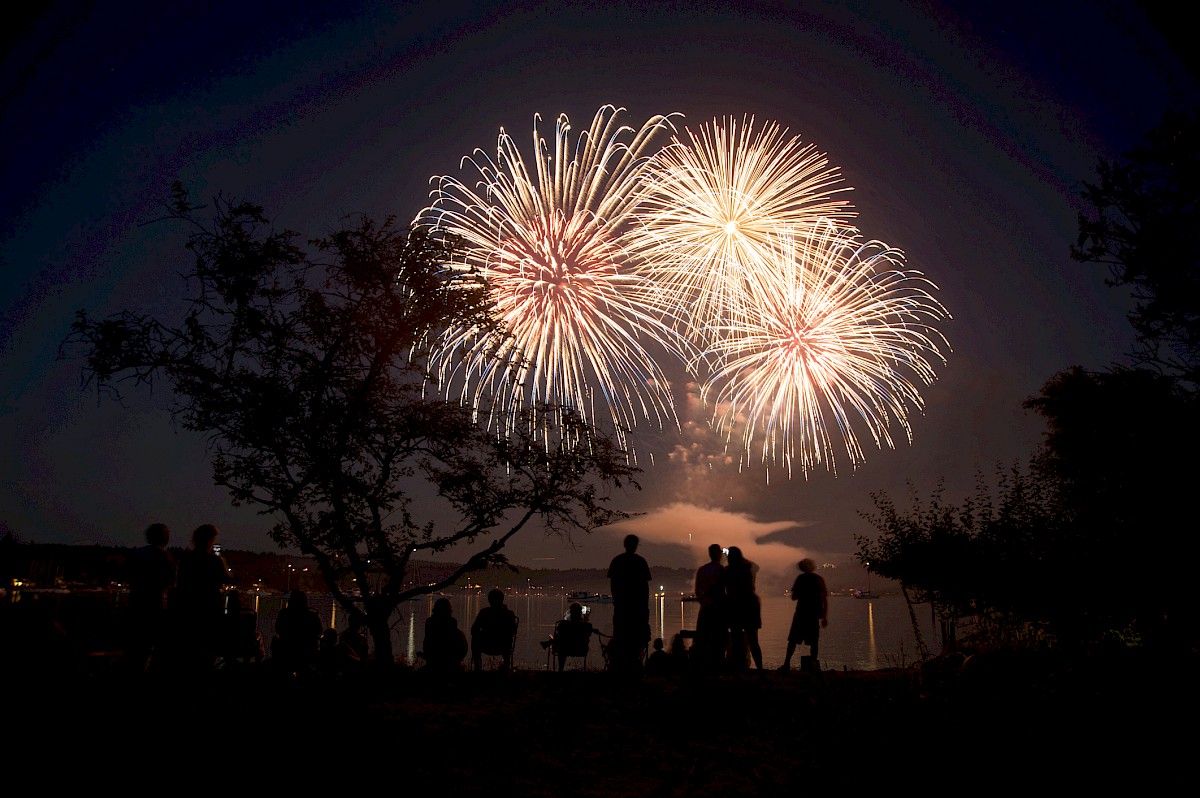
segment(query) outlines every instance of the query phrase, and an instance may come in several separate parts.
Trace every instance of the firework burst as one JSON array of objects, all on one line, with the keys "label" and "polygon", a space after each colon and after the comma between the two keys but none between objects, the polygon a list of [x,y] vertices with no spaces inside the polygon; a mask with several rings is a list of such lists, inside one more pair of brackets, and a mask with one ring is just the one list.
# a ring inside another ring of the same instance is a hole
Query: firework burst
[{"label": "firework burst", "polygon": [[687,142],[676,136],[672,145],[656,154],[646,175],[652,186],[637,212],[638,225],[624,243],[647,258],[652,278],[673,298],[672,305],[692,309],[687,333],[694,338],[727,318],[743,315],[760,300],[753,295],[758,283],[751,272],[774,262],[778,234],[789,231],[802,233],[822,219],[848,219],[854,215],[847,202],[836,196],[850,188],[840,186],[841,176],[825,155],[772,122],[755,131],[753,117],[740,121],[727,119],[702,126],[698,133],[687,129]]},{"label": "firework burst", "polygon": [[903,269],[904,253],[876,241],[863,242],[856,230],[825,222],[770,249],[771,259],[752,272],[754,284],[727,323],[714,327],[706,357],[711,359],[711,371],[702,385],[702,397],[716,408],[711,422],[730,444],[738,426],[747,459],[760,446],[763,463],[782,465],[790,476],[797,465],[805,475],[822,464],[836,474],[837,451],[842,448],[853,468],[865,460],[858,430],[864,429],[877,447],[895,448],[891,430],[898,427],[911,444],[910,412],[924,409],[918,384],[930,385],[936,377],[930,360],[945,362],[946,339],[931,325],[950,316],[929,291],[936,287],[918,272]]},{"label": "firework burst", "polygon": [[650,349],[664,347],[678,355],[679,343],[659,311],[656,296],[619,240],[648,185],[641,179],[653,138],[674,130],[668,117],[655,116],[637,130],[616,121],[623,110],[606,105],[573,145],[569,120],[560,114],[551,147],[540,137],[534,118],[532,163],[527,163],[513,139],[501,127],[495,159],[479,150],[462,162],[479,174],[475,190],[452,176],[434,177],[433,203],[416,220],[462,240],[460,268],[477,270],[487,281],[490,298],[502,329],[499,337],[468,327],[449,330],[434,360],[446,389],[478,407],[491,396],[508,412],[538,401],[574,407],[590,422],[606,410],[618,429],[634,427],[638,417],[676,421],[669,384]]}]

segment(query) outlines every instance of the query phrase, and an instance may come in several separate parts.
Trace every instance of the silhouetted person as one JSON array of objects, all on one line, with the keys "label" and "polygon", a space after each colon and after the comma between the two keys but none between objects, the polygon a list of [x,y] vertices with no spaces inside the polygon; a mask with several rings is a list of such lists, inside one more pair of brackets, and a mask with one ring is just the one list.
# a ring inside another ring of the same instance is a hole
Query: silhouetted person
[{"label": "silhouetted person", "polygon": [[261,662],[265,653],[261,634],[258,629],[258,615],[254,610],[242,605],[240,594],[235,590],[227,593],[223,629],[223,639],[219,654],[227,666]]},{"label": "silhouetted person", "polygon": [[814,560],[806,558],[800,561],[798,565],[800,572],[791,589],[791,598],[796,604],[789,633],[785,660],[780,670],[788,670],[797,645],[806,644],[810,646],[809,658],[802,658],[802,664],[807,662],[808,670],[819,671],[818,652],[818,643],[821,629],[827,626],[828,594],[825,582],[821,576],[815,573],[816,566]]},{"label": "silhouetted person", "polygon": [[697,621],[693,659],[695,665],[706,670],[718,669],[723,664],[727,647],[728,629],[725,567],[721,563],[723,550],[719,544],[713,544],[708,547],[709,562],[698,568],[695,579],[695,593],[700,605]]},{"label": "silhouetted person", "polygon": [[634,670],[640,667],[640,655],[650,641],[649,602],[649,583],[652,577],[646,560],[636,553],[639,543],[638,536],[631,534],[625,537],[623,543],[625,551],[612,559],[607,574],[613,599],[613,633],[609,644],[610,667],[621,670]]},{"label": "silhouetted person", "polygon": [[473,666],[476,671],[482,670],[482,655],[500,655],[503,659],[501,670],[508,671],[511,667],[511,657],[517,629],[517,617],[504,603],[504,593],[498,589],[492,589],[488,594],[489,605],[480,610],[471,628],[471,642]]},{"label": "silhouetted person", "polygon": [[434,672],[449,672],[461,670],[468,651],[468,644],[465,634],[459,629],[450,600],[443,597],[435,600],[430,617],[426,620],[422,648],[422,655],[425,660],[427,669]]},{"label": "silhouetted person", "polygon": [[672,639],[669,651],[669,655],[672,659],[673,673],[680,674],[688,672],[691,659],[691,653],[688,648],[683,632],[682,631],[675,634]]},{"label": "silhouetted person", "polygon": [[596,631],[591,623],[585,619],[582,604],[574,602],[568,607],[568,617],[557,622],[551,642],[552,650],[558,661],[558,672],[564,672],[567,657],[586,657],[590,650],[590,638]]},{"label": "silhouetted person", "polygon": [[725,574],[730,636],[730,666],[739,670],[745,666],[745,654],[748,649],[757,670],[762,671],[762,652],[758,637],[761,626],[761,603],[756,591],[756,577],[758,566],[745,558],[739,547],[729,547]]},{"label": "silhouetted person", "polygon": [[224,588],[234,582],[225,561],[214,549],[219,532],[214,525],[205,524],[196,528],[192,535],[192,547],[179,558],[176,583],[169,600],[169,614],[179,667],[187,671],[207,671],[213,668],[223,632]]},{"label": "silhouetted person", "polygon": [[327,676],[336,676],[340,671],[339,633],[336,628],[331,626],[322,631],[318,644],[318,668],[321,673]]},{"label": "silhouetted person", "polygon": [[146,545],[137,549],[130,558],[128,570],[129,595],[128,602],[128,630],[123,661],[123,668],[129,672],[143,673],[159,664],[153,661],[166,630],[168,594],[175,582],[176,575],[174,559],[167,549],[170,534],[167,525],[154,522],[145,531]]},{"label": "silhouetted person", "polygon": [[317,668],[320,642],[324,627],[317,613],[308,604],[307,594],[303,590],[293,589],[290,594],[287,604],[277,615],[275,623],[275,640],[272,648],[273,660],[282,674],[308,675]]},{"label": "silhouetted person", "polygon": [[340,673],[351,675],[365,670],[369,661],[369,643],[366,626],[366,619],[361,611],[356,610],[350,613],[347,628],[341,632],[338,643],[340,656]]},{"label": "silhouetted person", "polygon": [[664,650],[664,641],[660,638],[656,638],[653,642],[653,650],[647,659],[646,670],[647,675],[662,677],[674,675],[675,671],[675,662],[670,654]]}]

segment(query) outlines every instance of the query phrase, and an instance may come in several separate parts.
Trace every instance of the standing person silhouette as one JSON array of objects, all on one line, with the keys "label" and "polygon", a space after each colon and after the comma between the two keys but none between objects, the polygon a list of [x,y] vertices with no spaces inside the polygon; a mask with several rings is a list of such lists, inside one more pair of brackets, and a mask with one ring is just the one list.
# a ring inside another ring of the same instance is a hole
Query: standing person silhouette
[{"label": "standing person silhouette", "polygon": [[123,660],[124,670],[133,673],[143,673],[160,665],[153,660],[165,632],[168,594],[176,579],[174,558],[167,549],[170,533],[166,523],[153,523],[145,531],[146,544],[135,551],[130,560],[127,580],[129,585],[128,630]]},{"label": "standing person silhouette", "polygon": [[308,676],[318,669],[321,637],[325,629],[316,611],[310,607],[305,591],[293,588],[286,605],[278,614],[275,621],[275,638],[272,648],[272,657],[278,670],[285,675]]},{"label": "standing person silhouette", "polygon": [[234,582],[223,557],[216,553],[215,546],[219,531],[213,524],[203,524],[193,531],[191,549],[181,556],[178,564],[176,585],[169,601],[169,609],[179,667],[191,673],[204,673],[213,670],[223,631],[224,588]]},{"label": "standing person silhouette", "polygon": [[482,658],[484,654],[501,656],[503,660],[501,671],[511,670],[512,653],[518,624],[516,616],[504,603],[504,593],[497,587],[488,592],[488,606],[481,609],[471,627],[472,662],[475,671],[482,671]]},{"label": "standing person silhouette", "polygon": [[758,566],[745,558],[739,547],[730,547],[727,556],[726,581],[729,606],[730,648],[730,666],[740,671],[745,664],[745,650],[749,650],[757,671],[763,671],[761,646],[758,637],[758,631],[761,627],[761,602],[756,593],[755,583]]},{"label": "standing person silhouette", "polygon": [[695,578],[695,593],[700,605],[697,621],[694,651],[694,663],[700,670],[718,670],[724,661],[727,645],[727,607],[725,567],[722,563],[723,552],[720,544],[713,544],[708,547],[709,562],[698,568]]},{"label": "standing person silhouette", "polygon": [[647,561],[636,553],[640,538],[630,533],[624,539],[623,543],[625,551],[612,559],[607,573],[614,605],[613,624],[613,634],[609,645],[611,669],[627,672],[638,671],[641,666],[640,655],[650,642],[649,603],[649,583],[652,577]]},{"label": "standing person silhouette", "polygon": [[797,645],[807,643],[810,647],[809,657],[802,659],[802,664],[807,663],[807,670],[814,672],[819,671],[818,644],[821,629],[827,627],[828,593],[825,582],[821,576],[815,573],[816,566],[814,560],[806,558],[797,563],[800,571],[791,589],[791,599],[796,602],[793,618],[789,632],[785,659],[779,670],[786,671],[790,669],[791,660]]}]

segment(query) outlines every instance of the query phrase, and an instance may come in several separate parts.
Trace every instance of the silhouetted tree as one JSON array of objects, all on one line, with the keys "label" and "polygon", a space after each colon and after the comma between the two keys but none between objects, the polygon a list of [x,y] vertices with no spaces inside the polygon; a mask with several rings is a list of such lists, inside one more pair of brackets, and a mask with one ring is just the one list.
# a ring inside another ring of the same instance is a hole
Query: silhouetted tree
[{"label": "silhouetted tree", "polygon": [[913,603],[930,603],[942,626],[944,646],[952,650],[957,644],[960,623],[969,618],[973,644],[991,646],[1034,635],[1060,625],[1052,599],[1055,576],[1049,572],[1047,553],[1059,533],[1056,497],[1030,471],[1015,467],[998,470],[994,488],[980,473],[975,492],[960,504],[947,503],[941,483],[925,501],[911,485],[910,506],[904,511],[884,491],[872,494],[875,513],[859,513],[880,533],[874,538],[856,535],[858,561],[873,572],[899,582],[911,608]]},{"label": "silhouetted tree", "polygon": [[[214,481],[228,490],[235,504],[256,504],[276,521],[269,534],[282,547],[294,547],[316,560],[328,588],[342,607],[364,611],[378,662],[393,662],[389,622],[402,601],[450,585],[467,571],[504,561],[503,547],[517,533],[539,520],[549,535],[588,531],[626,516],[608,506],[612,489],[630,484],[636,472],[617,445],[568,409],[542,406],[494,420],[486,412],[437,399],[425,366],[429,348],[446,324],[473,324],[484,334],[493,329],[482,281],[472,272],[448,270],[449,246],[416,229],[399,231],[392,220],[353,219],[343,228],[300,247],[296,232],[275,230],[260,206],[217,198],[210,222],[198,219],[185,191],[178,185],[168,217],[192,225],[188,248],[194,256],[186,316],[177,325],[131,311],[99,320],[79,311],[63,351],[83,350],[85,381],[107,393],[123,382],[142,384],[165,378],[176,399],[173,411],[183,426],[211,437]],[[456,546],[468,548],[462,567],[429,585],[405,582],[410,558]]]},{"label": "silhouetted tree", "polygon": [[877,513],[865,516],[881,534],[875,541],[860,536],[858,558],[876,572],[898,580],[950,618],[996,612],[1051,629],[1059,640],[1078,644],[1116,636],[1166,648],[1191,647],[1200,637],[1187,601],[1199,552],[1190,502],[1196,471],[1190,460],[1197,445],[1196,390],[1200,383],[1200,216],[1196,188],[1200,181],[1200,118],[1195,111],[1171,111],[1141,145],[1112,161],[1099,161],[1099,183],[1086,185],[1073,259],[1108,266],[1110,286],[1129,286],[1136,304],[1129,317],[1138,339],[1134,359],[1139,368],[1096,373],[1073,367],[1054,376],[1023,405],[1047,419],[1047,437],[1025,474],[1015,470],[1000,486],[1000,513],[993,513],[985,490],[959,507],[942,505],[940,488],[926,507],[914,496],[912,511],[902,514],[886,494],[873,495]]},{"label": "silhouetted tree", "polygon": [[1064,531],[1058,552],[1065,603],[1079,603],[1079,618],[1094,630],[1132,628],[1147,644],[1176,647],[1196,638],[1189,599],[1200,548],[1191,529],[1195,523],[1191,501],[1197,474],[1192,458],[1200,439],[1197,398],[1168,376],[1142,369],[1118,369],[1108,372],[1089,372],[1077,367],[1056,374],[1025,406],[1046,418],[1047,432],[1036,462],[1042,479],[1053,484],[1060,495]]},{"label": "silhouetted tree", "polygon": [[940,486],[925,502],[914,492],[909,510],[900,510],[886,493],[872,494],[876,512],[862,514],[879,533],[874,539],[858,535],[858,559],[876,573],[899,581],[912,600],[932,603],[951,641],[958,622],[969,617],[982,643],[994,644],[1033,634],[1071,647],[1109,642],[1136,643],[1162,651],[1183,649],[1197,642],[1197,625],[1189,598],[1199,552],[1190,505],[1196,470],[1186,458],[1199,444],[1195,399],[1171,378],[1152,371],[1123,369],[1097,374],[1073,367],[1055,376],[1024,405],[1047,419],[1045,442],[1027,467],[999,473],[994,491],[981,477],[975,494],[958,505],[945,502]]},{"label": "silhouetted tree", "polygon": [[1200,183],[1200,119],[1195,111],[1169,111],[1158,128],[1149,133],[1144,144],[1111,161],[1101,160],[1098,166],[1099,183],[1085,185],[1083,197],[1088,207],[1079,216],[1080,235],[1071,255],[1078,261],[1106,265],[1112,274],[1107,283],[1113,286],[1130,286],[1136,305],[1129,318],[1137,334],[1136,364],[1157,368],[1189,384],[1193,391],[1200,383],[1200,205],[1197,201],[1197,187]]}]

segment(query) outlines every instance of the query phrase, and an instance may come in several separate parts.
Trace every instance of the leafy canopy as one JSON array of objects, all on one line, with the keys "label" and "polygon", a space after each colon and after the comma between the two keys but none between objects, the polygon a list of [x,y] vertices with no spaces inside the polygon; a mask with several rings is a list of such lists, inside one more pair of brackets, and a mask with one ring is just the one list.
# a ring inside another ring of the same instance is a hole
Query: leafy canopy
[{"label": "leafy canopy", "polygon": [[[633,485],[636,471],[620,448],[569,408],[538,406],[499,418],[440,398],[426,367],[431,347],[447,324],[467,324],[494,336],[484,284],[475,273],[444,269],[454,243],[361,216],[303,247],[296,232],[275,229],[257,204],[216,199],[211,220],[201,220],[179,185],[168,217],[190,226],[187,312],[177,324],[130,311],[99,320],[79,311],[65,347],[83,350],[85,380],[103,392],[164,379],[174,391],[173,412],[184,428],[205,433],[212,444],[214,481],[227,489],[234,503],[255,505],[275,520],[269,535],[282,547],[294,547],[315,558],[332,593],[347,609],[366,612],[377,647],[390,651],[386,623],[401,600],[446,586],[471,569],[504,560],[504,544],[531,524],[557,535],[587,532],[627,516],[609,506],[613,490]],[[407,582],[411,557],[465,546],[461,568],[434,585]]]},{"label": "leafy canopy", "polygon": [[1107,266],[1110,286],[1130,286],[1136,306],[1128,317],[1137,335],[1136,364],[1156,368],[1189,384],[1193,390],[1200,384],[1200,211],[1196,186],[1200,184],[1200,116],[1194,111],[1171,111],[1141,145],[1111,161],[1099,160],[1097,183],[1086,183],[1083,195],[1086,207],[1079,217],[1079,239],[1070,252],[1077,261]]}]

